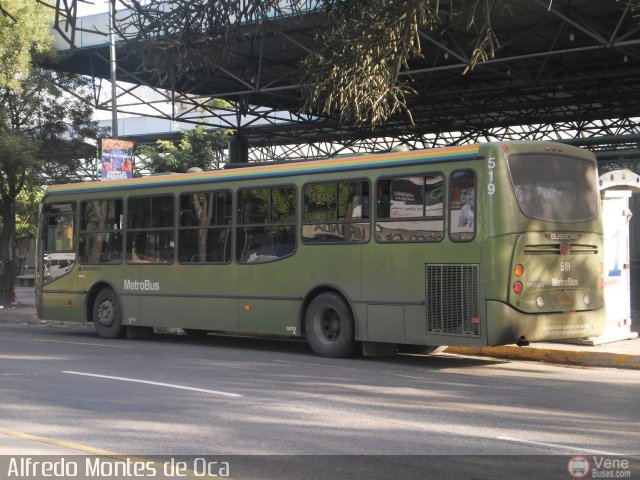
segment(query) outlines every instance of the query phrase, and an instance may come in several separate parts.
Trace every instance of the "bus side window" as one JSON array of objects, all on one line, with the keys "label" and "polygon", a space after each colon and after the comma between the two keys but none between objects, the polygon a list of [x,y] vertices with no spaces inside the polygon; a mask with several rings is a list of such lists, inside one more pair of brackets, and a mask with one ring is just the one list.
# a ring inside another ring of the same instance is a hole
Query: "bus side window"
[{"label": "bus side window", "polygon": [[174,259],[175,242],[174,211],[174,198],[170,195],[162,195],[158,196],[130,198],[127,203],[127,215],[126,258],[129,263],[172,263]]},{"label": "bus side window", "polygon": [[185,193],[180,196],[180,218],[178,238],[178,258],[181,263],[227,263],[231,261],[231,229],[232,207],[232,195],[230,191],[215,191],[211,192]]},{"label": "bus side window", "polygon": [[236,237],[237,246],[236,253],[238,263],[262,263],[281,259],[291,255],[295,252],[296,210],[296,187],[286,186],[265,188],[243,189],[238,191],[238,208],[239,214]]},{"label": "bus side window", "polygon": [[429,174],[420,176],[384,178],[377,183],[377,203],[375,236],[377,241],[382,243],[393,242],[440,242],[444,237],[444,214],[443,210],[444,177],[440,174]]},{"label": "bus side window", "polygon": [[471,169],[454,171],[450,177],[449,214],[449,236],[452,241],[463,242],[472,241],[475,236],[476,222],[475,218],[476,214],[476,179],[475,174]]},{"label": "bus side window", "polygon": [[303,242],[309,244],[332,243],[366,243],[370,240],[369,183],[364,181],[355,181],[353,182],[340,182],[309,184],[305,185],[303,191],[303,221],[302,234]]},{"label": "bus side window", "polygon": [[80,207],[79,261],[83,264],[99,264],[103,263],[118,264],[122,262],[123,240],[121,220],[123,215],[123,201],[119,199],[105,200],[82,201]]}]

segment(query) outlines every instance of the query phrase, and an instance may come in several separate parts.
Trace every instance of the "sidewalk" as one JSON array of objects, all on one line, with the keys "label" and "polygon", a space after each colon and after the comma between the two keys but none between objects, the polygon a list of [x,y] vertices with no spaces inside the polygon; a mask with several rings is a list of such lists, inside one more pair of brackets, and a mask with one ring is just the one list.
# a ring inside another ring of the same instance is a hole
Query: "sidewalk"
[{"label": "sidewalk", "polygon": [[[574,366],[634,369],[640,369],[640,338],[617,341],[594,346],[566,343],[532,343],[527,347],[519,347],[515,345],[508,345],[496,347],[448,347],[444,353],[471,356],[478,356],[527,361],[535,361]],[[12,308],[6,309],[0,309],[0,322],[39,323],[35,311],[35,301],[32,287],[17,287],[16,292],[16,302]]]},{"label": "sidewalk", "polygon": [[21,323],[38,323],[35,307],[35,292],[33,287],[15,287],[15,303],[12,304],[11,308],[3,308],[0,304],[0,321],[16,322]]},{"label": "sidewalk", "polygon": [[532,343],[527,347],[519,347],[515,345],[509,345],[494,347],[449,347],[444,351],[451,354],[488,357],[506,359],[544,362],[565,365],[589,367],[621,368],[626,369],[640,369],[640,338],[627,339],[594,346],[565,343],[547,342]]}]

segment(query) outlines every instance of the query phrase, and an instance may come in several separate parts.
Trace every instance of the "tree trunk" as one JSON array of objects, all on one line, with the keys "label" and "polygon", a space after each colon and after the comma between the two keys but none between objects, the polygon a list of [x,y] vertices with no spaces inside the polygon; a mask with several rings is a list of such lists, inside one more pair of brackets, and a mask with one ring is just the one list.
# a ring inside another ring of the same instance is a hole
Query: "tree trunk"
[{"label": "tree trunk", "polygon": [[0,259],[1,263],[0,282],[0,291],[3,308],[9,308],[15,300],[15,266],[14,262],[15,242],[15,204],[14,200],[7,196],[3,195],[0,204],[0,215],[2,219],[2,228],[0,232]]}]

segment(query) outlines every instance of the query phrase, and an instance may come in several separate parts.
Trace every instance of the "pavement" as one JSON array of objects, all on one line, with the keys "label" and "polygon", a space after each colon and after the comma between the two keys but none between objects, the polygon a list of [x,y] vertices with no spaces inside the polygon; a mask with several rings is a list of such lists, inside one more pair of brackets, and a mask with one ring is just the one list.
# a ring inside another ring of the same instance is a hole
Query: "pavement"
[{"label": "pavement", "polygon": [[[528,346],[507,345],[495,347],[448,347],[443,353],[449,354],[529,361],[537,361],[569,366],[635,369],[640,370],[640,339],[637,335],[639,324],[632,324],[631,329],[636,331],[631,333],[635,338],[608,342],[597,345],[590,345],[574,343],[550,342],[533,342]],[[37,318],[35,310],[35,301],[33,287],[16,287],[16,301],[11,308],[0,308],[0,322],[34,323],[48,323]]]},{"label": "pavement", "polygon": [[[497,347],[449,347],[442,353],[478,357],[490,357],[494,358],[544,362],[568,366],[634,369],[640,370],[640,338],[615,341],[593,346],[569,343],[533,343],[527,347],[519,347],[515,345],[508,345]],[[50,455],[57,456],[80,455],[95,455],[107,458],[114,458],[118,454],[95,449],[91,447],[61,440],[35,436],[24,432],[3,428],[0,424],[0,455],[8,456],[25,455]],[[16,301],[11,308],[0,308],[0,322],[8,322],[34,324],[49,323],[38,319],[35,310],[34,292],[32,287],[16,287]],[[631,325],[637,331],[638,325]]]}]

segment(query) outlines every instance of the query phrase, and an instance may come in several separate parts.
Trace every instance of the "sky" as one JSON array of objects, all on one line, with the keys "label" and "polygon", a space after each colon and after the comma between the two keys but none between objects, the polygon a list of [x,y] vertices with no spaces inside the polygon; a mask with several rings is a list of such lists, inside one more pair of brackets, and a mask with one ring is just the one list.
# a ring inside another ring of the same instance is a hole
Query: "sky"
[{"label": "sky", "polygon": [[[110,0],[77,0],[78,16],[85,16],[100,13],[108,12]],[[119,10],[124,8],[118,0],[116,0],[116,9]],[[144,3],[144,1],[140,3]]]},{"label": "sky", "polygon": [[78,0],[77,2],[78,16],[85,16],[109,11],[109,0],[89,0],[89,2]]}]

